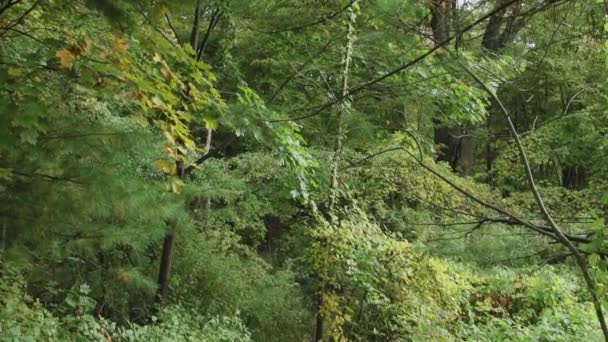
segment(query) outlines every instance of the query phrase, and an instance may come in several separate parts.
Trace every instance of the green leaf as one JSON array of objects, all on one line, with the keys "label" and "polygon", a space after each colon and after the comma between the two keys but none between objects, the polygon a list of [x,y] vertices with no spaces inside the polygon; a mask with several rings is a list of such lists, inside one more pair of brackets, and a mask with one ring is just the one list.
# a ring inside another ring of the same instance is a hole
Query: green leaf
[{"label": "green leaf", "polygon": [[206,117],[207,118],[203,118],[203,120],[205,124],[205,128],[209,130],[215,130],[218,128],[219,124],[217,119]]}]

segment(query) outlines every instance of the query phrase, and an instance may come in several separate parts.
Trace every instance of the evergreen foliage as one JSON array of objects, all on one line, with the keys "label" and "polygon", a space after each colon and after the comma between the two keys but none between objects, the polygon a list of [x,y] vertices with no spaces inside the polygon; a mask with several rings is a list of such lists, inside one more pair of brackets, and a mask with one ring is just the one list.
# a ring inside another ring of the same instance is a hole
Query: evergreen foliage
[{"label": "evergreen foliage", "polygon": [[607,304],[608,256],[608,88],[604,76],[608,63],[608,10],[604,1],[562,0],[401,1],[321,0],[244,1],[0,0],[0,341],[608,341],[604,312]]}]

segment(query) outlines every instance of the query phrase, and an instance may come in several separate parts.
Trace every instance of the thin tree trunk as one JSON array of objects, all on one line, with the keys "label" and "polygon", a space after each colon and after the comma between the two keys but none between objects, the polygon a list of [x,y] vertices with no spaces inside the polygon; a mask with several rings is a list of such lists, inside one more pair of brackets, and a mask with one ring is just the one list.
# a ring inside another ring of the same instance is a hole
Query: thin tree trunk
[{"label": "thin tree trunk", "polygon": [[[161,256],[158,279],[158,286],[156,298],[156,303],[162,303],[168,294],[171,270],[173,259],[174,250],[176,238],[176,228],[177,222],[171,220],[168,224],[168,230],[164,238]],[[189,44],[195,52],[198,50],[199,42],[199,36],[201,16],[202,15],[201,0],[197,0],[195,7],[192,27]],[[178,152],[182,158],[175,161],[176,171],[176,175],[181,179],[185,177],[186,170],[181,152]],[[206,150],[205,154],[209,153],[212,133],[210,129],[207,137]]]},{"label": "thin tree trunk", "polygon": [[[337,132],[336,143],[332,163],[331,177],[330,200],[329,210],[332,215],[335,207],[339,191],[339,172],[340,157],[343,149],[344,137],[344,117],[350,113],[350,108],[351,104],[349,99],[346,99],[341,105],[337,113],[336,121],[337,123]],[[347,33],[344,53],[342,62],[343,68],[342,72],[341,97],[346,97],[348,92],[349,76],[353,51],[354,35],[354,26],[356,22],[356,12],[354,9],[358,1],[354,1],[348,10],[348,16]]]},{"label": "thin tree trunk", "polygon": [[[434,142],[438,149],[437,158],[438,161],[447,161],[455,172],[459,163],[460,147],[460,139],[456,137],[462,135],[462,130],[458,127],[449,127],[444,125],[437,121],[434,130]],[[455,5],[451,0],[433,0],[430,2],[431,18],[431,26],[433,34],[434,45],[436,46],[447,40],[450,35],[450,27],[453,19],[451,15]]]},{"label": "thin tree trunk", "polygon": [[[344,138],[344,116],[348,115],[350,111],[350,102],[347,98],[341,105],[337,113],[336,119],[337,125],[337,132],[336,143],[332,160],[331,171],[331,177],[330,198],[329,211],[332,223],[335,223],[335,209],[339,192],[339,172],[340,156],[343,150]],[[353,52],[354,34],[357,13],[355,9],[359,0],[355,0],[348,9],[347,33],[343,58],[342,62],[343,68],[342,73],[341,96],[345,98],[348,92],[349,76]],[[314,340],[317,342],[322,340],[324,335],[324,318],[321,312],[322,304],[322,293],[326,290],[325,284],[321,284],[321,288],[320,292],[317,296],[317,313]]]},{"label": "thin tree trunk", "polygon": [[195,52],[198,50],[199,40],[200,24],[202,12],[201,5],[201,0],[197,0],[195,7],[194,14],[193,23],[190,38],[190,44],[192,48]]},{"label": "thin tree trunk", "polygon": [[[158,279],[158,286],[157,295],[156,299],[157,303],[162,303],[167,296],[169,288],[169,284],[171,268],[173,260],[173,252],[176,238],[175,231],[174,227],[172,227],[166,234],[164,239],[161,260]],[[176,223],[172,222],[171,226],[174,226]]]},{"label": "thin tree trunk", "polygon": [[224,12],[217,8],[212,13],[208,28],[202,41],[196,50],[196,60],[199,61],[201,60],[204,53],[208,44],[211,33],[219,21]]},{"label": "thin tree trunk", "polygon": [[461,172],[464,176],[472,176],[475,163],[476,143],[474,138],[473,133],[475,129],[475,125],[467,125],[467,129],[463,131],[463,135],[461,137],[460,150],[460,154],[459,156]]},{"label": "thin tree trunk", "polygon": [[317,342],[321,341],[323,337],[323,329],[324,323],[323,318],[320,312],[320,308],[321,308],[323,304],[322,302],[322,298],[319,294],[317,297],[317,312],[315,324],[314,335],[314,341]]}]

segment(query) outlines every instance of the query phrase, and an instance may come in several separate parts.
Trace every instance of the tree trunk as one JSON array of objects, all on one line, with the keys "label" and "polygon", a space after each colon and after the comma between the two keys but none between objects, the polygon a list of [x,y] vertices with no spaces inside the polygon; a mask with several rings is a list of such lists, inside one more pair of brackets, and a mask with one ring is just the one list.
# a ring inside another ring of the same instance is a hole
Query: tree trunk
[{"label": "tree trunk", "polygon": [[315,326],[314,337],[314,341],[317,342],[322,341],[323,335],[323,327],[324,325],[323,318],[320,312],[321,308],[323,304],[321,295],[317,295],[317,312]]},{"label": "tree trunk", "polygon": [[474,138],[473,133],[475,126],[469,125],[465,131],[463,131],[463,135],[461,135],[460,152],[460,169],[461,173],[465,176],[472,176],[473,174],[475,161],[476,143]]},{"label": "tree trunk", "polygon": [[437,150],[436,161],[443,161],[448,163],[453,171],[456,171],[458,165],[460,145],[459,147],[459,141],[456,137],[460,136],[461,130],[459,127],[451,127],[439,126],[434,129],[434,140]]},{"label": "tree trunk", "polygon": [[[350,69],[353,52],[355,26],[357,14],[355,8],[359,0],[355,0],[348,9],[347,33],[342,62],[342,74],[341,91],[340,96],[346,99],[341,104],[336,116],[337,130],[336,143],[332,160],[329,212],[332,224],[335,223],[336,216],[334,211],[336,206],[339,192],[339,171],[340,159],[343,148],[345,131],[344,126],[344,117],[350,113],[350,100],[346,98],[348,91]],[[318,303],[314,340],[318,342],[322,340],[324,335],[324,318],[321,313],[322,305],[322,293],[327,290],[328,284],[321,283],[321,290],[317,298],[317,305]]]},{"label": "tree trunk", "polygon": [[173,252],[175,244],[176,235],[174,229],[169,230],[164,239],[160,266],[158,279],[158,283],[157,298],[156,296],[157,303],[161,303],[166,297],[168,293],[169,287],[169,282],[171,269],[173,258]]},{"label": "tree trunk", "polygon": [[[344,135],[344,117],[350,113],[350,100],[345,98],[340,105],[336,118],[337,127],[336,142],[332,163],[329,212],[333,215],[333,211],[335,207],[338,195],[339,187],[338,180],[339,176],[338,174],[341,154],[343,149]],[[354,35],[354,26],[356,22],[356,13],[354,9],[358,1],[354,1],[348,10],[348,14],[347,33],[342,64],[343,68],[342,73],[342,80],[340,96],[344,98],[348,93],[349,75],[353,51]]]},{"label": "tree trunk", "polygon": [[[504,9],[495,13],[490,18],[486,27],[482,40],[482,47],[487,50],[493,52],[498,52],[500,44],[499,40],[501,35],[500,31],[504,20],[504,15],[507,9]],[[497,4],[499,6],[507,0],[502,0],[501,3]]]},{"label": "tree trunk", "polygon": [[201,1],[197,0],[195,7],[193,19],[193,23],[191,31],[190,39],[189,43],[195,53],[198,50],[199,40],[200,24],[202,12],[201,5]]},{"label": "tree trunk", "polygon": [[[158,280],[158,286],[156,299],[157,303],[162,303],[168,294],[170,277],[171,268],[173,260],[173,254],[176,237],[176,229],[177,223],[174,219],[168,222],[168,230],[164,238]],[[183,160],[178,160],[175,162],[176,168],[176,173],[179,178],[184,178],[185,173],[185,169]]]}]

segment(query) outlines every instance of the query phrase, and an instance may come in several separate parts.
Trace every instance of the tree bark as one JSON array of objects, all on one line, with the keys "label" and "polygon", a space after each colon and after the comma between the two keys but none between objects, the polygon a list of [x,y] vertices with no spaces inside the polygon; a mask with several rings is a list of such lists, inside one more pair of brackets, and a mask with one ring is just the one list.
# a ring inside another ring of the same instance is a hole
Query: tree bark
[{"label": "tree bark", "polygon": [[[466,176],[472,176],[476,162],[477,143],[474,135],[477,125],[461,125],[454,127],[441,126],[434,129],[434,141],[438,149],[437,161],[448,161],[453,171],[457,171]],[[526,21],[525,17],[520,16],[522,1],[516,1],[509,7],[513,0],[500,0],[496,5],[496,10],[490,17],[483,35],[481,46],[486,52],[497,53],[515,38],[517,34],[523,27]],[[431,5],[431,26],[435,45],[446,39],[458,24],[454,17],[457,10],[456,3],[452,0],[432,0]],[[486,163],[486,168],[490,170],[492,162],[489,158],[493,153],[491,144],[489,140],[485,147]],[[527,17],[545,8],[555,1],[549,0],[545,6],[538,6]]]},{"label": "tree bark", "polygon": [[[174,227],[172,227],[166,234],[164,239],[159,272],[158,281],[158,286],[156,299],[157,303],[162,303],[167,296],[169,288],[169,284],[171,268],[173,260],[173,252],[175,244],[176,237]],[[176,224],[174,222],[170,225],[174,226]]]},{"label": "tree bark", "polygon": [[201,60],[204,53],[208,44],[211,33],[219,21],[224,12],[220,8],[216,8],[218,9],[213,10],[207,30],[203,39],[196,50],[196,60],[199,61]]},{"label": "tree bark", "polygon": [[[487,50],[493,52],[497,52],[500,46],[499,41],[501,35],[500,31],[504,20],[504,16],[507,10],[506,8],[501,10],[494,13],[490,18],[482,39],[482,47]],[[501,3],[506,1],[502,0]]]},{"label": "tree bark", "polygon": [[201,1],[197,0],[195,7],[193,19],[193,23],[191,31],[190,39],[189,43],[192,48],[195,52],[198,51],[199,40],[200,24],[202,12],[201,5]]},{"label": "tree bark", "polygon": [[476,151],[476,142],[474,138],[473,133],[475,129],[475,125],[467,125],[467,126],[460,138],[461,139],[459,160],[460,164],[460,172],[465,176],[472,176],[474,170]]}]

